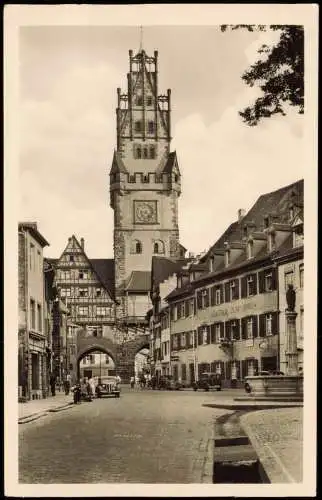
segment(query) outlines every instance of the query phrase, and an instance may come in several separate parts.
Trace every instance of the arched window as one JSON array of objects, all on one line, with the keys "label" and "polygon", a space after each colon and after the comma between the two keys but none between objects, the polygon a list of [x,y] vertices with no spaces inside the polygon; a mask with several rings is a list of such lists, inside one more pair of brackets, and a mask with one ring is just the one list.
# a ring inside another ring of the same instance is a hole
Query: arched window
[{"label": "arched window", "polygon": [[135,248],[135,250],[137,254],[141,254],[142,252],[142,245],[140,241],[136,241]]},{"label": "arched window", "polygon": [[158,240],[153,243],[153,253],[158,254],[163,254],[164,252],[164,245],[163,241],[159,240]]},{"label": "arched window", "polygon": [[143,158],[146,159],[148,158],[148,149],[149,148],[145,147],[143,149]]},{"label": "arched window", "polygon": [[141,146],[137,146],[136,149],[136,157],[137,159],[141,159],[142,156],[141,151]]}]

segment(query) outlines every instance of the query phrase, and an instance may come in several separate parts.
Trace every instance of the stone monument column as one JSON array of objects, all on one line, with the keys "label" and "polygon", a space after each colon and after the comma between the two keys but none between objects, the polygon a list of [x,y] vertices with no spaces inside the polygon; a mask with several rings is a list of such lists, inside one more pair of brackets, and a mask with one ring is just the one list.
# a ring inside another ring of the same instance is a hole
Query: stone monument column
[{"label": "stone monument column", "polygon": [[296,321],[297,313],[293,311],[286,310],[287,342],[287,349],[285,354],[287,361],[287,375],[298,375],[298,359],[297,344]]},{"label": "stone monument column", "polygon": [[297,344],[296,321],[297,314],[295,311],[296,293],[292,284],[288,284],[288,289],[286,293],[287,306],[286,313],[286,325],[287,329],[286,334],[287,339],[286,345],[287,349],[285,354],[287,361],[287,375],[296,376],[298,375],[298,359]]}]

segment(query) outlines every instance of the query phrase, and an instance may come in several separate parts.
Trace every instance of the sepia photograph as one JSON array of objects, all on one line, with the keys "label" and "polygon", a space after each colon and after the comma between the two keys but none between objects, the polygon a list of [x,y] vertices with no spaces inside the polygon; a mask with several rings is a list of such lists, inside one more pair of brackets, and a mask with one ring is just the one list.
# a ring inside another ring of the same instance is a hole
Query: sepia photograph
[{"label": "sepia photograph", "polygon": [[[235,5],[21,6],[5,7],[5,282],[11,291],[5,299],[6,479],[7,495],[40,496],[141,496],[152,495],[219,496],[315,494],[316,291],[317,175],[316,141],[317,71],[317,6],[297,4],[286,6],[275,4],[259,6]],[[306,249],[305,277],[304,281],[304,230]]]}]

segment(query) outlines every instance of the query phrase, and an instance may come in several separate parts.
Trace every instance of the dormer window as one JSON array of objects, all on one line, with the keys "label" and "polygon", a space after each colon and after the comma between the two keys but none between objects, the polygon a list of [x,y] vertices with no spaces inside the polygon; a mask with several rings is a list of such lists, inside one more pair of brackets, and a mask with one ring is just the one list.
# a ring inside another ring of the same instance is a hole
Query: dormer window
[{"label": "dormer window", "polygon": [[269,252],[272,252],[275,248],[276,241],[275,240],[275,234],[276,233],[272,232],[269,235],[268,242],[269,248]]},{"label": "dormer window", "polygon": [[212,256],[209,261],[209,268],[210,272],[213,272],[214,270],[214,257]]},{"label": "dormer window", "polygon": [[178,288],[181,288],[182,286],[182,277],[180,276],[178,276],[177,280],[177,284]]},{"label": "dormer window", "polygon": [[294,217],[294,208],[295,207],[291,206],[289,208],[289,221],[292,221]]},{"label": "dormer window", "polygon": [[296,226],[293,231],[293,247],[295,247],[302,246],[304,241],[303,223]]},{"label": "dormer window", "polygon": [[231,261],[230,256],[230,250],[227,249],[225,252],[225,265],[226,267],[229,266]]},{"label": "dormer window", "polygon": [[253,257],[253,241],[248,241],[247,246],[247,258],[250,259]]},{"label": "dormer window", "polygon": [[247,232],[247,228],[246,224],[243,228],[243,237],[246,238],[247,236],[248,230]]}]

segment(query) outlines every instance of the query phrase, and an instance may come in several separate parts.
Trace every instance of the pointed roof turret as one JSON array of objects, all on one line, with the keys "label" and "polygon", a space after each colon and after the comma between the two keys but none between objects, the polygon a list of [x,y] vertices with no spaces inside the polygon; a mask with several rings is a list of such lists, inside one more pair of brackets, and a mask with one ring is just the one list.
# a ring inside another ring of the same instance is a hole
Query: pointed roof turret
[{"label": "pointed roof turret", "polygon": [[110,172],[110,176],[111,174],[120,173],[127,173],[127,170],[122,159],[120,155],[117,151],[114,151],[114,152],[111,169]]}]

